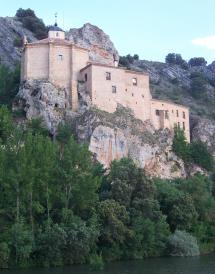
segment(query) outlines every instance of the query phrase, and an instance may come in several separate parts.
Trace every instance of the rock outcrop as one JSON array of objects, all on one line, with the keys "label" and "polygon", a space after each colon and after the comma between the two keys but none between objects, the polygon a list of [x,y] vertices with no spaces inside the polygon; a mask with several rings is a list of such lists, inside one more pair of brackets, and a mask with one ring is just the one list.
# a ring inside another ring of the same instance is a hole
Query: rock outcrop
[{"label": "rock outcrop", "polygon": [[141,120],[135,118],[131,110],[118,105],[117,109],[115,113],[108,113],[100,110],[92,106],[89,99],[89,95],[85,92],[82,83],[79,84],[79,94],[80,102],[79,111],[75,113],[71,111],[68,102],[69,95],[67,89],[61,89],[48,82],[31,80],[23,83],[17,96],[14,104],[14,108],[20,108],[25,111],[27,119],[37,118],[41,118],[49,130],[51,134],[55,135],[58,125],[63,121],[71,125],[71,128],[78,141],[84,143],[89,143],[89,149],[98,161],[108,168],[111,162],[115,159],[120,159],[123,157],[129,157],[133,159],[139,167],[144,168],[147,174],[154,177],[168,178],[185,177],[186,174],[183,162],[175,156],[171,149],[172,141],[172,133],[167,129],[156,131],[149,121],[142,122]]},{"label": "rock outcrop", "polygon": [[69,100],[69,95],[66,89],[59,88],[48,82],[42,81],[32,80],[23,83],[20,87],[19,93],[17,95],[14,104],[14,109],[22,109],[25,111],[27,119],[38,118],[42,119],[49,130],[51,134],[55,134],[58,124],[64,120],[65,113],[69,106],[68,104]]},{"label": "rock outcrop", "polygon": [[1,63],[5,64],[11,68],[13,68],[16,63],[16,62],[20,61],[21,55],[22,44],[21,44],[24,36],[28,37],[28,41],[35,41],[36,39],[33,34],[33,33],[24,28],[21,22],[12,17],[0,17],[0,57]]},{"label": "rock outcrop", "polygon": [[215,159],[215,122],[211,120],[207,119],[200,118],[198,117],[194,117],[191,124],[192,128],[191,129],[192,139],[195,141],[201,140],[202,142],[206,143],[209,149],[212,153]]},{"label": "rock outcrop", "polygon": [[74,29],[70,29],[68,33],[67,34],[68,39],[74,43],[75,44],[88,49],[90,50],[90,59],[95,62],[112,65],[113,63],[114,58],[119,59],[119,56],[117,51],[113,43],[110,39],[108,35],[104,33],[101,29],[96,26],[89,24],[91,23],[86,23],[80,28]]},{"label": "rock outcrop", "polygon": [[110,163],[115,159],[120,159],[123,157],[129,157],[134,160],[139,167],[144,168],[147,174],[154,177],[168,178],[185,177],[186,175],[183,162],[175,156],[171,149],[172,141],[172,134],[168,129],[156,131],[150,123],[149,121],[143,122],[140,120],[136,119],[131,111],[119,105],[115,113],[111,114],[92,107],[75,118],[71,118],[69,112],[66,119],[71,125],[79,142],[89,142],[89,149],[93,154],[96,159],[106,167],[109,167]]}]

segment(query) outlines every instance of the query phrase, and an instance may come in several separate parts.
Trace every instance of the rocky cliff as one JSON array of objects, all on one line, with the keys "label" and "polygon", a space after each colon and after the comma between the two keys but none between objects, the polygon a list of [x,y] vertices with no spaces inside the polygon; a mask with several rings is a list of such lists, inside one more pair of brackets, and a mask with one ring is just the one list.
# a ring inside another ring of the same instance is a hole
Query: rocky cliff
[{"label": "rocky cliff", "polygon": [[[89,49],[90,59],[93,61],[106,64],[113,64],[114,58],[119,59],[118,53],[113,43],[110,39],[109,36],[96,26],[87,23],[80,28],[71,28],[66,34],[67,39],[71,41],[75,44],[82,47]],[[16,63],[20,61],[21,57],[22,43],[23,37],[26,36],[29,42],[37,40],[32,32],[26,29],[19,20],[15,17],[0,17],[0,59],[2,63],[12,68]]]},{"label": "rocky cliff", "polygon": [[34,34],[23,27],[21,22],[20,22],[15,18],[10,17],[6,17],[4,18],[0,17],[0,62],[12,68],[16,63],[20,61],[21,56],[22,44],[22,40],[24,36],[27,36],[29,41],[35,41],[36,39],[34,36]]},{"label": "rocky cliff", "polygon": [[74,43],[75,44],[88,49],[90,50],[90,59],[95,62],[111,65],[113,64],[113,60],[114,58],[118,60],[119,56],[117,51],[113,43],[110,39],[110,37],[106,34],[99,28],[89,23],[85,23],[81,28],[72,29],[71,28],[67,34],[68,39]]},{"label": "rocky cliff", "polygon": [[91,108],[75,118],[76,119],[68,117],[67,121],[71,123],[76,136],[80,142],[84,142],[88,141],[90,150],[98,161],[102,163],[107,168],[114,159],[119,159],[123,157],[131,157],[137,165],[145,169],[146,173],[151,176],[156,176],[164,178],[173,178],[186,176],[183,162],[175,156],[171,149],[172,141],[172,136],[169,130],[162,130],[156,131],[149,121],[143,122],[135,118],[133,114],[130,110],[118,105],[116,112],[112,114],[104,112],[95,108]]},{"label": "rocky cliff", "polygon": [[28,81],[21,86],[14,107],[19,107],[25,111],[27,119],[37,118],[40,117],[48,128],[51,134],[55,135],[58,126],[60,122],[65,122],[70,125],[73,133],[80,142],[85,143],[89,143],[89,150],[93,153],[94,157],[106,167],[110,165],[111,161],[125,157],[131,157],[140,167],[145,168],[147,174],[151,176],[158,176],[164,178],[186,177],[186,174],[183,162],[173,154],[171,147],[172,143],[172,133],[167,130],[162,130],[156,131],[149,121],[143,122],[135,118],[131,110],[124,108],[119,105],[115,113],[111,114],[97,109],[90,104],[90,101],[81,84],[79,86],[80,110],[75,113],[71,111],[67,104],[68,92],[64,89],[58,89],[49,82],[39,81]]},{"label": "rocky cliff", "polygon": [[[159,176],[169,178],[184,176],[186,175],[183,164],[171,151],[171,146],[172,138],[171,133],[165,130],[156,132],[149,122],[144,123],[134,118],[132,113],[128,110],[119,107],[114,115],[102,112],[92,107],[88,96],[79,84],[80,109],[78,113],[74,113],[69,110],[68,101],[68,91],[64,89],[59,90],[58,88],[49,83],[41,81],[30,81],[21,85],[19,93],[16,99],[16,105],[25,110],[27,119],[38,117],[42,118],[52,134],[55,134],[58,124],[62,121],[70,123],[74,133],[80,142],[88,142],[90,149],[97,159],[107,167],[112,160],[127,156],[131,157],[140,166],[145,168],[147,173],[153,176]],[[191,135],[194,140],[201,140],[207,143],[215,157],[215,145],[214,141],[215,125],[214,119],[215,115],[214,111],[215,107],[215,89],[213,83],[215,83],[215,62],[208,66],[189,68],[184,69],[176,65],[170,65],[159,62],[151,62],[143,60],[136,60],[129,65],[130,69],[141,71],[148,72],[150,76],[151,91],[155,98],[166,99],[183,104],[191,108]],[[70,29],[67,33],[67,38],[76,44],[89,49],[91,60],[107,64],[113,63],[113,54],[117,60],[119,54],[110,39],[102,30],[88,23],[81,28],[77,29]],[[34,34],[24,28],[21,23],[14,18],[0,18],[0,54],[1,62],[11,67],[19,60],[21,55],[20,40],[25,34],[30,42],[35,40]],[[204,99],[197,99],[191,96],[189,92],[191,84],[190,74],[196,71],[199,72],[207,79],[207,84],[206,95]]]}]

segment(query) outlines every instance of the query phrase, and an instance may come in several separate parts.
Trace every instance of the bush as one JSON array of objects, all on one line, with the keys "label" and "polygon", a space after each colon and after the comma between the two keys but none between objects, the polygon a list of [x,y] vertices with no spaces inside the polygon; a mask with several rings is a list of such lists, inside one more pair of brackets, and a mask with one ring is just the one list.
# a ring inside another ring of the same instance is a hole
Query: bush
[{"label": "bush", "polygon": [[167,244],[167,251],[170,256],[196,256],[200,255],[199,249],[196,238],[184,231],[176,230],[175,233],[170,236],[169,237]]},{"label": "bush", "polygon": [[33,235],[32,233],[24,223],[20,222],[21,223],[15,223],[12,227],[10,232],[11,234],[11,249],[16,265],[22,266],[26,266],[29,262],[30,257],[33,250]]},{"label": "bush", "polygon": [[16,18],[17,16],[18,20],[22,22],[23,26],[29,30],[34,33],[37,39],[42,39],[47,37],[47,28],[41,19],[40,19],[36,16],[34,11],[30,9],[22,9],[20,8],[16,13]]},{"label": "bush", "polygon": [[197,141],[190,144],[190,151],[191,157],[194,163],[204,168],[208,171],[213,171],[214,169],[214,161],[213,157],[209,151],[207,147],[204,143],[200,141]]},{"label": "bush", "polygon": [[14,70],[10,70],[9,68],[4,65],[0,65],[0,104],[2,104],[6,105],[11,108],[15,95],[18,93],[20,81],[20,65],[17,65],[15,69]]},{"label": "bush", "polygon": [[129,54],[125,56],[120,56],[119,63],[121,66],[129,67],[130,64],[134,64],[132,63],[136,60],[139,60],[139,56],[136,54],[135,54],[132,56]]},{"label": "bush", "polygon": [[10,252],[10,250],[7,243],[3,242],[1,243],[0,244],[0,269],[7,268],[8,268],[8,264]]},{"label": "bush", "polygon": [[197,98],[201,98],[205,95],[206,91],[206,88],[207,82],[205,78],[202,74],[198,72],[193,72],[195,73],[191,73],[190,77],[191,81],[191,84],[190,93],[193,97],[199,99]]},{"label": "bush", "polygon": [[176,126],[174,130],[174,135],[173,144],[172,146],[173,150],[177,156],[181,158],[185,163],[189,163],[190,161],[190,157],[189,144],[187,143],[185,135],[183,130]]},{"label": "bush", "polygon": [[166,63],[172,65],[178,65],[182,67],[183,69],[187,69],[188,65],[187,67],[187,62],[184,60],[180,54],[172,53],[170,53],[166,56],[165,61]]},{"label": "bush", "polygon": [[104,264],[102,256],[97,254],[92,254],[90,257],[90,266],[91,270],[98,271],[100,271],[104,269]]},{"label": "bush", "polygon": [[14,44],[14,47],[18,47],[19,48],[23,46],[23,42],[21,37],[16,37],[13,44]]},{"label": "bush", "polygon": [[207,62],[203,57],[193,57],[195,58],[191,58],[188,63],[190,67],[191,65],[191,67],[198,66],[206,66]]}]

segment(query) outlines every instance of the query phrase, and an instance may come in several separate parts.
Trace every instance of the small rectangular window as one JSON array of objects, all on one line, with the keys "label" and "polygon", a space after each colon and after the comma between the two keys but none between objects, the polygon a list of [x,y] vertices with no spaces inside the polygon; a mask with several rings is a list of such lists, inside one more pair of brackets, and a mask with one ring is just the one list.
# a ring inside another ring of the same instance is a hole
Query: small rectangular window
[{"label": "small rectangular window", "polygon": [[179,113],[177,109],[176,112],[177,117],[179,117]]},{"label": "small rectangular window", "polygon": [[61,54],[58,55],[58,60],[61,61],[63,60],[63,55]]},{"label": "small rectangular window", "polygon": [[185,113],[184,111],[183,113],[183,118],[185,119],[186,118]]},{"label": "small rectangular window", "polygon": [[180,122],[178,122],[178,128],[180,128]]},{"label": "small rectangular window", "polygon": [[160,112],[161,111],[157,110],[155,112],[157,116],[160,116]]},{"label": "small rectangular window", "polygon": [[106,72],[106,80],[111,80],[111,73],[110,72]]},{"label": "small rectangular window", "polygon": [[169,112],[167,111],[165,111],[165,119],[169,119]]},{"label": "small rectangular window", "polygon": [[137,86],[137,78],[133,78],[132,80],[133,86]]},{"label": "small rectangular window", "polygon": [[183,130],[185,130],[185,122],[183,122]]},{"label": "small rectangular window", "polygon": [[116,86],[112,86],[112,93],[116,93],[117,89]]},{"label": "small rectangular window", "polygon": [[87,82],[87,81],[88,76],[86,72],[85,77],[85,82]]}]

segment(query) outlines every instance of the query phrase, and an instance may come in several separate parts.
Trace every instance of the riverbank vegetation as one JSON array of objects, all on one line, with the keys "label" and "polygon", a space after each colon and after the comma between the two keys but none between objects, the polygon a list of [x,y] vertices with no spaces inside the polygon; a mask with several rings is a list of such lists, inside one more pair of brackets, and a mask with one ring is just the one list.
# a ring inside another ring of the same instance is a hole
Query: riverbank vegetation
[{"label": "riverbank vegetation", "polygon": [[39,120],[34,120],[23,126],[14,126],[10,111],[5,107],[0,107],[0,261],[0,267],[58,266],[65,265],[89,263],[93,269],[102,267],[105,261],[132,259],[168,255],[197,255],[199,251],[203,253],[215,251],[215,185],[213,179],[198,174],[188,179],[167,180],[153,179],[148,178],[131,160],[126,158],[113,162],[108,172],[99,164],[94,162],[87,146],[78,144],[74,139],[66,126],[61,125],[56,140],[51,139]]}]

